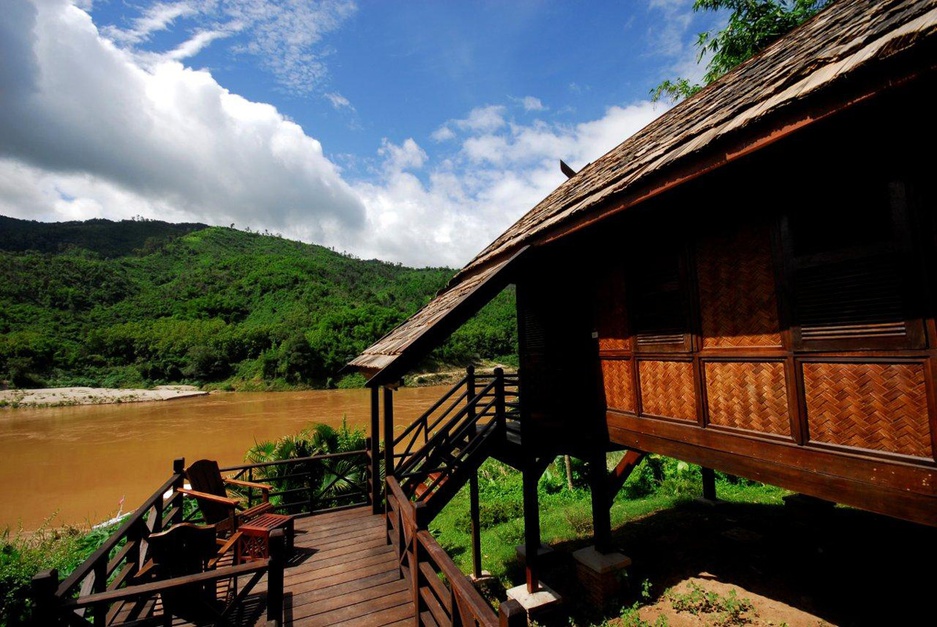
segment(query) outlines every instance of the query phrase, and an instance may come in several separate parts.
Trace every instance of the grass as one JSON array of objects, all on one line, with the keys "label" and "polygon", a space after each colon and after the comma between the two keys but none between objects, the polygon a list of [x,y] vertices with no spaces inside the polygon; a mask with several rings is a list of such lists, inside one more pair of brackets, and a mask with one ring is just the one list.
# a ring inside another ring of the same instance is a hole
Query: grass
[{"label": "grass", "polygon": [[[524,573],[517,558],[517,547],[524,543],[522,473],[494,460],[487,460],[479,470],[480,514],[482,565],[499,583],[499,588],[506,589],[523,581]],[[655,513],[677,507],[702,495],[700,467],[658,456],[649,456],[637,467],[610,507],[613,530]],[[551,546],[587,544],[592,538],[591,496],[587,486],[584,464],[572,459],[572,489],[569,489],[563,460],[559,457],[545,472],[539,484],[541,542]],[[430,526],[430,531],[463,572],[472,572],[472,557],[469,495],[466,487],[448,504]],[[779,505],[788,492],[778,488],[717,473],[717,491],[722,501]],[[736,598],[709,598],[706,611],[713,612],[714,625],[744,625],[744,614],[751,602]],[[638,610],[649,601],[651,582],[644,581],[640,591],[632,591],[638,598],[622,604],[616,624],[627,627],[666,627],[666,622],[650,624],[639,618]],[[571,611],[568,625],[604,625],[608,619],[596,616],[590,607]],[[673,595],[677,602],[690,607],[694,597]],[[609,454],[608,467],[613,468],[622,454]],[[489,587],[487,595],[492,601],[499,595]]]},{"label": "grass", "polygon": [[73,526],[59,528],[51,527],[51,517],[36,531],[31,533],[13,532],[6,528],[0,537],[0,626],[11,627],[27,624],[31,609],[28,597],[32,578],[36,573],[46,570],[57,569],[60,580],[68,575],[104,543],[120,523],[105,527],[88,530]]}]

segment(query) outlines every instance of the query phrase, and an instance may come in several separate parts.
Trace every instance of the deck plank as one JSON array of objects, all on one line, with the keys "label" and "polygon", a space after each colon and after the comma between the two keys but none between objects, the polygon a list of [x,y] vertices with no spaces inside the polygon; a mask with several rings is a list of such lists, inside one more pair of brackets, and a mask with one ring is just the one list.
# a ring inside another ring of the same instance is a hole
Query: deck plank
[{"label": "deck plank", "polygon": [[[387,542],[384,517],[373,513],[368,506],[294,519],[295,551],[284,572],[284,627],[352,627],[400,627],[413,624],[414,610],[408,585],[400,576],[398,561],[393,549]],[[266,575],[254,588],[252,597],[263,598],[267,586]],[[266,626],[265,611],[258,613],[257,627]]]},{"label": "deck plank", "polygon": [[286,625],[300,627],[351,625],[366,627],[380,627],[412,623],[414,613],[409,590],[399,574],[396,555],[386,541],[385,523],[382,516],[372,514],[369,506],[295,519],[297,562],[288,566],[285,573]]}]

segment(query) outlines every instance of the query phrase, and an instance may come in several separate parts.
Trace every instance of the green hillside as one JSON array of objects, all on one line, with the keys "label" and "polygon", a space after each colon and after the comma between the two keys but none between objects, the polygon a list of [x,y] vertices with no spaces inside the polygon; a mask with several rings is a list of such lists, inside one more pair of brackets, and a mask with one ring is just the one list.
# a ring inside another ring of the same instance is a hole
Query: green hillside
[{"label": "green hillside", "polygon": [[[184,382],[238,389],[270,389],[337,385],[344,363],[424,305],[455,272],[448,268],[414,269],[375,260],[359,260],[319,246],[229,228],[139,220],[115,222],[104,220],[50,224],[0,217],[0,382],[19,387],[79,385],[125,387]],[[432,363],[456,366],[514,354],[517,346],[512,292],[505,292],[432,355]]]}]

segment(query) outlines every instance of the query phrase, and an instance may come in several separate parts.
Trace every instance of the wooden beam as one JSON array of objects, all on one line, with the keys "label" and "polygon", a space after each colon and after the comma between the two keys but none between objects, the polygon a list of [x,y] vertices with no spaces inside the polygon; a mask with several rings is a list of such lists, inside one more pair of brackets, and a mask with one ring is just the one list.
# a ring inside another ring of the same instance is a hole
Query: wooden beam
[{"label": "wooden beam", "polygon": [[637,450],[628,450],[625,455],[611,472],[609,477],[608,500],[608,507],[610,508],[615,497],[636,466],[643,460],[645,453]]}]

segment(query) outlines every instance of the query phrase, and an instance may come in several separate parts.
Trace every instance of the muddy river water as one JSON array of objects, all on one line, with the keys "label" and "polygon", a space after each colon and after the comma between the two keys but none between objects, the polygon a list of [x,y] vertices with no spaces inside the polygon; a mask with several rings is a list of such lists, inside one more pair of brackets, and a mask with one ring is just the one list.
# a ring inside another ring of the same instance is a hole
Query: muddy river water
[{"label": "muddy river water", "polygon": [[[344,417],[352,427],[370,428],[370,391],[363,389],[265,393],[224,393],[178,400],[34,409],[0,409],[0,531],[34,530],[43,525],[88,525],[112,518],[121,508],[126,514],[152,494],[171,474],[173,459],[183,457],[187,463],[203,457],[217,459],[222,466],[241,463],[245,453],[254,443],[297,432],[315,422],[340,426]],[[402,388],[394,394],[395,422],[398,432],[432,405],[448,388],[437,386]]]}]

